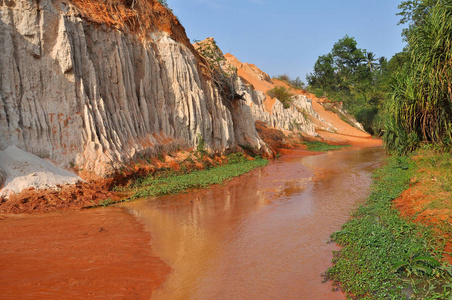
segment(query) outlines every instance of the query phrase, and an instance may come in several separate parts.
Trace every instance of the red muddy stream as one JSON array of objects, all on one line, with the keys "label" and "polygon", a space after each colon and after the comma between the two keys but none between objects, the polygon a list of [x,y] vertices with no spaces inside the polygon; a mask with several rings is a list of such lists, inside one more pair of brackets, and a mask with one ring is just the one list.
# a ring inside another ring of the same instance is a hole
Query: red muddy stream
[{"label": "red muddy stream", "polygon": [[349,218],[350,214],[369,195],[372,170],[379,166],[384,156],[382,148],[363,148],[310,156],[294,151],[266,167],[247,174],[224,185],[178,195],[125,204],[126,208],[142,222],[150,233],[153,254],[167,264],[172,270],[165,283],[153,293],[152,299],[346,299],[342,292],[332,292],[330,283],[322,283],[321,273],[331,265],[332,251],[338,249],[336,245],[328,243],[331,233],[337,230]]},{"label": "red muddy stream", "polygon": [[368,196],[372,170],[380,164],[384,156],[382,148],[363,148],[308,156],[302,151],[292,151],[267,166],[235,179],[222,186],[216,186],[202,190],[192,190],[184,194],[125,203],[120,206],[81,211],[31,215],[0,215],[0,299],[150,299],[241,299],[346,299],[341,292],[332,292],[330,283],[322,283],[321,274],[331,265],[332,253],[338,246],[328,242],[331,233],[337,230],[349,218],[350,213]]}]

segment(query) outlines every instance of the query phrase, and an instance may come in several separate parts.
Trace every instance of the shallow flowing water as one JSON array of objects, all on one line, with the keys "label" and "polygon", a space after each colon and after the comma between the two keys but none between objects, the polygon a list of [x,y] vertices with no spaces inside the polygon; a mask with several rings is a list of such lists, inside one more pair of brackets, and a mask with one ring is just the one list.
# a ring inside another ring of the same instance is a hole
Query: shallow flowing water
[{"label": "shallow flowing water", "polygon": [[339,248],[333,243],[329,243],[331,233],[340,229],[341,225],[350,217],[350,213],[369,195],[372,170],[379,166],[384,156],[382,148],[367,148],[333,152],[309,157],[294,151],[267,166],[235,179],[225,185],[203,190],[197,190],[184,194],[125,204],[128,210],[144,223],[151,236],[154,253],[173,269],[166,282],[152,294],[152,299],[346,299],[342,292],[332,292],[330,283],[322,283],[321,274],[331,266],[332,251]]}]

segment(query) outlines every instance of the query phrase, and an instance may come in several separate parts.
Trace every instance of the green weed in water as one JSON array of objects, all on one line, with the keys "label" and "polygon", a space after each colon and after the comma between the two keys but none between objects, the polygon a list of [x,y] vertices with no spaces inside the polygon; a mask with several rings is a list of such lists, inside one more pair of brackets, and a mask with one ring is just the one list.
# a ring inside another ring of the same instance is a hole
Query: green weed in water
[{"label": "green weed in water", "polygon": [[141,198],[179,193],[190,188],[202,188],[214,184],[218,184],[248,172],[258,167],[265,166],[268,162],[266,159],[258,158],[250,161],[245,159],[240,155],[229,155],[230,163],[222,166],[206,170],[194,171],[187,174],[177,174],[164,177],[151,177],[145,178],[136,183],[138,190],[132,198]]},{"label": "green weed in water", "polygon": [[311,142],[305,142],[302,144],[306,145],[308,150],[311,151],[323,152],[327,151],[336,150],[349,146],[348,145],[344,145],[340,146],[336,145],[330,145],[324,142],[317,141],[313,141]]}]

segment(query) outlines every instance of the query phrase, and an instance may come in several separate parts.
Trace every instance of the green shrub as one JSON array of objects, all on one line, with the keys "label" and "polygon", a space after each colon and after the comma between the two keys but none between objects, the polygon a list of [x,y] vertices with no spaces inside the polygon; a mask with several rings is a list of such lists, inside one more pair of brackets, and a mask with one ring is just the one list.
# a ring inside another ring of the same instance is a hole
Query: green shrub
[{"label": "green shrub", "polygon": [[283,105],[284,108],[289,108],[292,102],[293,102],[291,98],[293,96],[286,88],[281,86],[278,86],[274,88],[268,91],[267,90],[267,95],[268,95],[273,98],[277,98]]},{"label": "green shrub", "polygon": [[408,59],[404,66],[392,81],[389,99],[386,103],[385,118],[385,132],[383,136],[386,147],[393,152],[404,153],[411,151],[419,146],[422,141],[430,142],[447,145],[452,138],[452,105],[451,101],[452,95],[451,81],[452,75],[452,1],[439,1],[423,19],[419,26],[412,28],[408,36]]}]

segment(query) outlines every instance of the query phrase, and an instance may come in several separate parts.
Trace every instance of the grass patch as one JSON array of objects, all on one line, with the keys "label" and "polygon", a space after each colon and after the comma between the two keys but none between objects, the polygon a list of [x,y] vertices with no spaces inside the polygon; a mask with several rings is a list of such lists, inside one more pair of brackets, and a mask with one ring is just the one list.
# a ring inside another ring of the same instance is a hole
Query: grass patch
[{"label": "grass patch", "polygon": [[264,166],[268,164],[267,160],[258,157],[253,160],[248,160],[240,154],[232,154],[228,156],[229,164],[205,170],[194,171],[184,174],[172,173],[161,176],[151,176],[138,180],[133,186],[138,190],[132,198],[132,199],[166,195],[178,193],[191,188],[203,188],[213,184],[218,184],[248,172],[258,167]]},{"label": "grass patch", "polygon": [[452,210],[452,201],[450,201],[452,194],[452,153],[444,153],[440,151],[432,149],[427,150],[418,150],[414,158],[418,169],[423,171],[416,174],[416,180],[422,183],[424,188],[424,192],[429,195],[434,195],[433,201],[435,205],[443,206],[447,206]]},{"label": "grass patch", "polygon": [[330,145],[324,142],[316,141],[310,141],[308,142],[304,142],[303,144],[307,146],[307,150],[312,151],[323,152],[327,151],[336,150],[346,147],[350,146],[348,145]]},{"label": "grass patch", "polygon": [[449,299],[452,294],[452,267],[444,263],[440,263],[443,252],[445,241],[429,227],[418,223],[413,223],[399,216],[399,212],[392,208],[392,201],[400,195],[408,187],[415,170],[415,163],[409,157],[390,157],[387,165],[375,173],[372,191],[364,206],[360,207],[352,219],[342,226],[342,230],[331,235],[333,240],[343,246],[342,250],[335,252],[334,265],[324,274],[326,278],[334,281],[342,290],[359,299],[406,299],[406,289],[412,290],[416,296],[412,299]]}]

